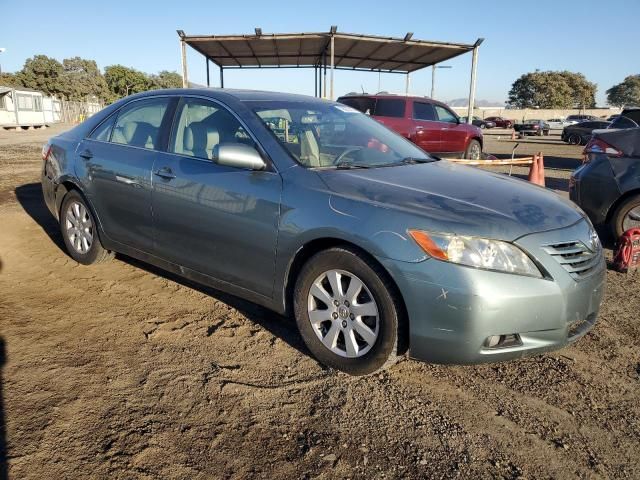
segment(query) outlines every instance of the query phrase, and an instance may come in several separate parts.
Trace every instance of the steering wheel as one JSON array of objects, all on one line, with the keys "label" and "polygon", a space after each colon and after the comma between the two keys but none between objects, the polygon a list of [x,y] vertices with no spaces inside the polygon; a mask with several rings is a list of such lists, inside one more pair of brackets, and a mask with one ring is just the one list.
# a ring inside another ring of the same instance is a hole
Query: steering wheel
[{"label": "steering wheel", "polygon": [[343,158],[349,154],[360,150],[365,147],[359,146],[355,146],[357,147],[348,147],[342,152],[337,156],[333,163],[335,165],[339,164]]}]

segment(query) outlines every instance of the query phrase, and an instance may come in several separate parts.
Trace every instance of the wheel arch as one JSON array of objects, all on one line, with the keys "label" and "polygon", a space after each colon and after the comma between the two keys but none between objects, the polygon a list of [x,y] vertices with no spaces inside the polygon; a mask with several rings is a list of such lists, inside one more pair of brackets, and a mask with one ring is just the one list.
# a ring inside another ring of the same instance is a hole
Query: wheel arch
[{"label": "wheel arch", "polygon": [[65,177],[67,178],[61,179],[56,189],[55,198],[55,209],[58,220],[60,220],[62,204],[67,194],[72,191],[76,191],[82,197],[94,218],[96,220],[98,237],[104,244],[105,236],[100,219],[91,201],[84,193],[76,181],[71,177]]},{"label": "wheel arch", "polygon": [[312,239],[300,247],[291,262],[290,262],[285,275],[284,292],[284,306],[286,315],[292,315],[294,310],[293,305],[293,297],[296,281],[301,270],[304,265],[312,256],[321,251],[336,247],[346,247],[361,254],[378,267],[394,290],[394,294],[399,300],[400,316],[398,338],[398,354],[403,354],[409,349],[409,322],[405,300],[395,280],[389,271],[371,254],[363,248],[351,242],[339,238],[327,237]]},{"label": "wheel arch", "polygon": [[608,224],[610,223],[612,219],[614,214],[620,205],[622,204],[630,198],[636,196],[640,196],[640,186],[627,191],[615,200],[608,209],[605,222]]}]

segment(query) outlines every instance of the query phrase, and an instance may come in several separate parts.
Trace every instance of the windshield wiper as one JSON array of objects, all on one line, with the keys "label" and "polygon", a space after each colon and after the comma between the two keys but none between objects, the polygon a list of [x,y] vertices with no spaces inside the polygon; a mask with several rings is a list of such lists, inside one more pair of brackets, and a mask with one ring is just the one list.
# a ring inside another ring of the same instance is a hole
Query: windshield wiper
[{"label": "windshield wiper", "polygon": [[367,169],[372,167],[369,165],[359,163],[355,163],[348,161],[350,162],[340,162],[336,164],[335,165],[335,169]]},{"label": "windshield wiper", "polygon": [[407,164],[426,163],[430,163],[436,160],[432,158],[422,158],[406,157],[402,159],[399,163]]}]

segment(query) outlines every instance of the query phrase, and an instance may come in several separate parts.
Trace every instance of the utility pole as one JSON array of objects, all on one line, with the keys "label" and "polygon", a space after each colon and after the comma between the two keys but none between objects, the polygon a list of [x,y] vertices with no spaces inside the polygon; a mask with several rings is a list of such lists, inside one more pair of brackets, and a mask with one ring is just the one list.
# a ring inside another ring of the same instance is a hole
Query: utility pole
[{"label": "utility pole", "polygon": [[431,94],[431,98],[435,100],[435,85],[436,69],[439,68],[453,68],[450,66],[445,65],[441,66],[433,65],[432,68],[432,73]]}]

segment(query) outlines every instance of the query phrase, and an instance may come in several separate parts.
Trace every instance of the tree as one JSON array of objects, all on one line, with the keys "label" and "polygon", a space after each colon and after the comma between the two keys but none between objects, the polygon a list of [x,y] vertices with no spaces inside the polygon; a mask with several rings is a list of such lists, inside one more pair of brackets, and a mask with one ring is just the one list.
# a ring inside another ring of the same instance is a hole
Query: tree
[{"label": "tree", "polygon": [[6,72],[2,72],[0,75],[0,86],[13,87],[21,87],[22,85],[16,75],[16,74]]},{"label": "tree", "polygon": [[89,60],[78,57],[68,58],[63,60],[63,65],[62,88],[66,99],[70,100],[81,101],[90,97],[94,97],[104,101],[108,100],[111,96],[105,79],[94,60]]},{"label": "tree", "polygon": [[105,73],[104,77],[110,91],[115,99],[121,98],[128,95],[148,90],[152,88],[152,83],[145,73],[120,65],[113,65],[105,68]]},{"label": "tree", "polygon": [[523,75],[514,82],[509,93],[509,105],[518,108],[591,108],[595,106],[595,99],[596,85],[588,81],[582,74],[565,71],[556,72],[552,71],[535,71]]},{"label": "tree", "polygon": [[640,106],[640,74],[628,76],[620,83],[612,87],[606,91],[608,104],[618,107],[633,106]]},{"label": "tree", "polygon": [[180,88],[182,87],[182,76],[176,72],[171,72],[166,70],[162,70],[156,75],[150,75],[150,79],[153,89]]},{"label": "tree", "polygon": [[21,85],[25,87],[41,91],[48,95],[61,96],[62,90],[62,85],[61,78],[63,74],[63,65],[58,61],[45,55],[37,55],[32,58],[27,59],[22,70],[16,73],[16,78]]}]

